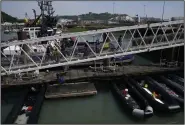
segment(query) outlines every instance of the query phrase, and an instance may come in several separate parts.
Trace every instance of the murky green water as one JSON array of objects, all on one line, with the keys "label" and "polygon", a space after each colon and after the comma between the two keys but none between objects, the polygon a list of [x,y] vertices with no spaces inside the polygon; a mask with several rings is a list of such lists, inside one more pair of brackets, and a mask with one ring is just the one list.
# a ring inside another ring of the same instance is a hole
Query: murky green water
[{"label": "murky green water", "polygon": [[46,100],[44,103],[40,113],[39,122],[37,123],[44,124],[50,123],[53,124],[69,124],[67,123],[83,124],[87,123],[91,124],[111,124],[109,123],[116,124],[128,124],[130,123],[135,124],[140,123],[153,124],[162,123],[160,124],[169,123],[184,123],[184,114],[183,112],[177,113],[173,115],[155,115],[151,118],[144,121],[145,120],[137,120],[132,117],[126,112],[124,112],[124,107],[121,106],[119,102],[115,99],[111,92],[112,91],[107,91],[101,92],[100,90],[97,95],[89,97],[77,98],[64,99],[50,100]]}]

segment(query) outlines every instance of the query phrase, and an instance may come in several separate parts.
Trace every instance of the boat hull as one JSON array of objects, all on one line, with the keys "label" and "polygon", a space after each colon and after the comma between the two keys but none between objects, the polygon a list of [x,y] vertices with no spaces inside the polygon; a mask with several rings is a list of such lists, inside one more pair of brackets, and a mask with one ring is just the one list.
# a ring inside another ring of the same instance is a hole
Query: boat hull
[{"label": "boat hull", "polygon": [[178,93],[182,96],[184,96],[184,88],[181,87],[183,86],[181,86],[177,83],[172,81],[172,80],[165,78],[167,77],[161,76],[160,77],[160,78],[163,82],[164,80],[164,83],[170,87],[176,92]]},{"label": "boat hull", "polygon": [[[176,96],[174,96],[170,94],[169,95],[179,103],[181,107],[184,107],[184,93],[183,88],[179,87],[181,86],[179,85],[178,84],[173,82],[173,81],[170,80],[165,78],[165,77],[162,76],[158,77],[162,79],[153,78],[156,80],[156,83],[157,81],[156,85],[165,91],[166,91],[165,88],[166,88],[168,88],[168,89],[178,95]],[[159,84],[162,83],[160,84],[164,84],[167,86],[164,88],[165,87],[163,87]],[[159,83],[157,82],[161,82]]]},{"label": "boat hull", "polygon": [[154,88],[159,91],[162,96],[166,99],[166,103],[168,106],[167,107],[168,111],[172,112],[176,112],[180,111],[180,106],[176,100],[172,97],[162,88],[158,85],[160,83],[156,83],[158,82],[154,80],[150,77],[145,77],[146,80],[151,83]]},{"label": "boat hull", "polygon": [[[146,103],[145,107],[144,105],[142,110],[142,108],[135,108],[132,106],[130,104],[126,99],[121,93],[116,85],[116,83],[111,83],[112,87],[112,91],[115,96],[121,104],[122,106],[128,113],[136,118],[149,118],[153,116],[153,108],[151,107]],[[138,100],[136,101],[135,99],[136,103],[140,104],[145,103],[146,100],[142,100],[144,98],[140,97],[141,98],[143,98],[139,101],[144,101],[142,102],[138,102]],[[136,90],[132,90],[128,89],[128,91],[138,91]],[[139,94],[136,96],[142,96],[137,92],[135,92]]]},{"label": "boat hull", "polygon": [[129,77],[128,80],[131,84],[132,83],[133,86],[147,99],[149,103],[154,109],[155,111],[160,112],[164,112],[162,113],[169,112],[174,112],[179,111],[180,107],[178,104],[176,108],[174,108],[172,104],[172,106],[164,103],[164,104],[161,103],[155,100],[152,96],[153,95],[151,95],[145,90],[144,89],[144,88],[139,85],[136,81],[136,80]]},{"label": "boat hull", "polygon": [[46,90],[46,86],[44,85],[42,86],[41,86],[40,90],[36,98],[36,103],[35,103],[32,111],[27,122],[27,124],[37,124],[38,122],[39,115],[44,99],[45,92]]}]

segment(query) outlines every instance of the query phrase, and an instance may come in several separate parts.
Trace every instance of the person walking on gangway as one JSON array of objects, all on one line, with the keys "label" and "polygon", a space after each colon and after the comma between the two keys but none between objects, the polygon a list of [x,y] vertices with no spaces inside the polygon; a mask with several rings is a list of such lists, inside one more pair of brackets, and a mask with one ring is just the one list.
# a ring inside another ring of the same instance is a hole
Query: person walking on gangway
[{"label": "person walking on gangway", "polygon": [[96,42],[96,48],[95,49],[97,54],[99,52],[99,48],[98,47],[99,43],[99,39],[97,39]]},{"label": "person walking on gangway", "polygon": [[[86,43],[84,46],[84,53],[83,57],[87,58],[87,57],[89,53],[88,52],[88,45]],[[87,41],[86,41],[87,43],[89,42]]]},{"label": "person walking on gangway", "polygon": [[118,39],[118,44],[120,45],[116,48],[119,49],[119,46],[122,47],[122,35],[120,35]]},{"label": "person walking on gangway", "polygon": [[59,60],[59,53],[57,49],[55,48],[53,52],[53,56],[54,56],[56,62],[59,62],[60,58]]},{"label": "person walking on gangway", "polygon": [[46,56],[47,60],[51,59],[51,46],[49,46],[51,45],[47,46],[46,51]]},{"label": "person walking on gangway", "polygon": [[56,76],[59,83],[60,84],[64,84],[65,81],[63,75],[62,75],[58,73],[57,72]]},{"label": "person walking on gangway", "polygon": [[66,49],[65,42],[62,42],[60,47],[61,49],[61,53],[65,56],[66,56],[65,47]]}]

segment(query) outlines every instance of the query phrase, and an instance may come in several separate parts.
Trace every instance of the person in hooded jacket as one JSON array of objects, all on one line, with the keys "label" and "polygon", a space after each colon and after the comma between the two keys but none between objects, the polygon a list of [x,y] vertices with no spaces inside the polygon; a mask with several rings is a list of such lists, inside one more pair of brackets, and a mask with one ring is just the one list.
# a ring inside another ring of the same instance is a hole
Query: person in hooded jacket
[{"label": "person in hooded jacket", "polygon": [[118,39],[118,43],[119,45],[117,48],[118,50],[119,46],[121,47],[122,47],[122,35],[120,35]]}]

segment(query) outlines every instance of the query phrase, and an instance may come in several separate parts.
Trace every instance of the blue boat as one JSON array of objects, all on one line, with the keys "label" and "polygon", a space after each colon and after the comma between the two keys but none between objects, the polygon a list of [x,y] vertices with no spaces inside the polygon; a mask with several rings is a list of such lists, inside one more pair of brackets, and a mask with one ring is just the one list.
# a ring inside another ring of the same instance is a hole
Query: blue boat
[{"label": "blue boat", "polygon": [[114,57],[110,60],[115,60],[116,63],[121,62],[132,62],[134,59],[134,55],[125,55],[127,56]]}]

